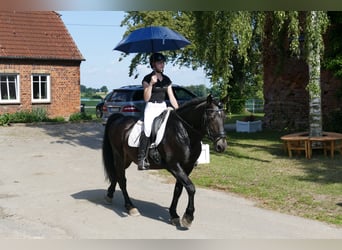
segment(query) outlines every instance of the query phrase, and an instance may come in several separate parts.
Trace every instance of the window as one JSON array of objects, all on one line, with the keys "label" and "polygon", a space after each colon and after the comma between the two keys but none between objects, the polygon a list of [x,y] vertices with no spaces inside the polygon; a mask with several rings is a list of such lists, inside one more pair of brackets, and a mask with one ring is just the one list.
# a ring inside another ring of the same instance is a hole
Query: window
[{"label": "window", "polygon": [[19,75],[11,74],[6,75],[4,74],[0,74],[0,103],[18,103],[20,102],[19,93]]},{"label": "window", "polygon": [[48,75],[38,74],[34,74],[36,75],[32,75],[32,102],[50,102],[50,76]]}]

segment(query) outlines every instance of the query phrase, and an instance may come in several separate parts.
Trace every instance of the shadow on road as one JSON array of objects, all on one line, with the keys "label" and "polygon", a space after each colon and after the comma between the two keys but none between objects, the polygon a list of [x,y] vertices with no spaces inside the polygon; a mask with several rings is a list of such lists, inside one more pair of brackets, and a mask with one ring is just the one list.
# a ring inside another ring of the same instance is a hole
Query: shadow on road
[{"label": "shadow on road", "polygon": [[[116,190],[114,195],[113,204],[109,205],[105,202],[104,197],[107,191],[103,189],[97,189],[93,190],[85,190],[71,195],[74,199],[83,200],[87,200],[98,205],[100,205],[117,213],[121,217],[125,217],[129,216],[124,206],[124,201],[123,196],[121,190]],[[164,207],[152,202],[149,202],[136,199],[130,197],[132,202],[138,209],[141,215],[142,216],[159,221],[170,224],[169,217],[168,207]]]},{"label": "shadow on road", "polygon": [[45,125],[37,126],[43,129],[46,134],[55,138],[51,143],[68,145],[73,146],[84,146],[93,149],[97,150],[102,148],[102,142],[103,138],[104,126],[97,122],[87,122],[85,123],[71,123],[51,125]]}]

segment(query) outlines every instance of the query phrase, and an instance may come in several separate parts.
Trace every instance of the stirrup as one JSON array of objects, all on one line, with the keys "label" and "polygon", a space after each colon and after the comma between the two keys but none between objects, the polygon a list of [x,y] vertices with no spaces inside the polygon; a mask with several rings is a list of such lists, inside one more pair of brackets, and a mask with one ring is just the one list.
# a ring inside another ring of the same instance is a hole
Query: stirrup
[{"label": "stirrup", "polygon": [[146,158],[143,160],[143,162],[142,167],[139,163],[138,166],[138,170],[148,170],[150,165]]}]

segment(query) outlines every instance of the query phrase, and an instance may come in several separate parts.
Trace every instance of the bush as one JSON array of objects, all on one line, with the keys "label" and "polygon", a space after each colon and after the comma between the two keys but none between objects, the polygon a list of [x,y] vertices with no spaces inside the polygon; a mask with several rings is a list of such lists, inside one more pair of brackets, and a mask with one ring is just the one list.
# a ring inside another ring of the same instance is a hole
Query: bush
[{"label": "bush", "polygon": [[16,112],[17,113],[9,114],[8,113],[0,115],[0,126],[8,125],[10,123],[24,123],[45,122],[60,122],[64,121],[64,117],[57,117],[52,119],[48,117],[46,108],[37,107],[39,108],[33,108],[32,111],[25,110]]},{"label": "bush", "polygon": [[28,111],[26,110],[15,112],[17,113],[10,114],[10,122],[15,123],[27,123],[38,122],[49,121],[49,120],[46,109],[42,108],[33,108],[32,111]]},{"label": "bush", "polygon": [[9,124],[10,120],[10,115],[6,113],[1,115],[0,116],[0,126],[4,126]]},{"label": "bush", "polygon": [[81,113],[76,113],[72,114],[69,118],[69,121],[75,122],[79,121],[92,120],[92,116],[88,114],[87,114],[84,112],[79,112]]}]

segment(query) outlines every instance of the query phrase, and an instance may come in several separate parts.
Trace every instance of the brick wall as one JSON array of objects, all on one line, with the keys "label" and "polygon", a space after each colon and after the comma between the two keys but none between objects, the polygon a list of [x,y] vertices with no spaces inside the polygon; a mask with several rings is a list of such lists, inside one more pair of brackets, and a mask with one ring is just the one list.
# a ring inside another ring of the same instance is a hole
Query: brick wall
[{"label": "brick wall", "polygon": [[[264,49],[263,59],[264,75],[264,88],[263,90],[265,102],[264,109],[265,114],[263,122],[263,125],[268,128],[283,130],[296,130],[298,131],[309,129],[309,95],[306,89],[309,79],[307,63],[303,60],[294,58],[289,56],[288,49],[285,44],[282,52],[273,45],[270,39],[272,35],[270,27],[266,27],[266,38],[263,45]],[[340,80],[333,76],[332,72],[322,69],[321,72],[321,97],[322,109],[323,129],[328,116],[334,111],[338,110],[342,111],[342,103],[336,92],[341,89],[342,84]]]},{"label": "brick wall", "polygon": [[[0,73],[16,73],[20,75],[20,104],[0,104],[0,114],[5,113],[13,113],[22,110],[32,110],[33,107],[42,107],[47,109],[49,117],[63,117],[67,119],[72,114],[80,111],[80,61],[68,61],[28,60],[18,60],[0,59]],[[31,102],[31,75],[36,73],[46,74],[50,74],[51,90],[51,101],[48,103],[42,103],[36,104]]]}]

